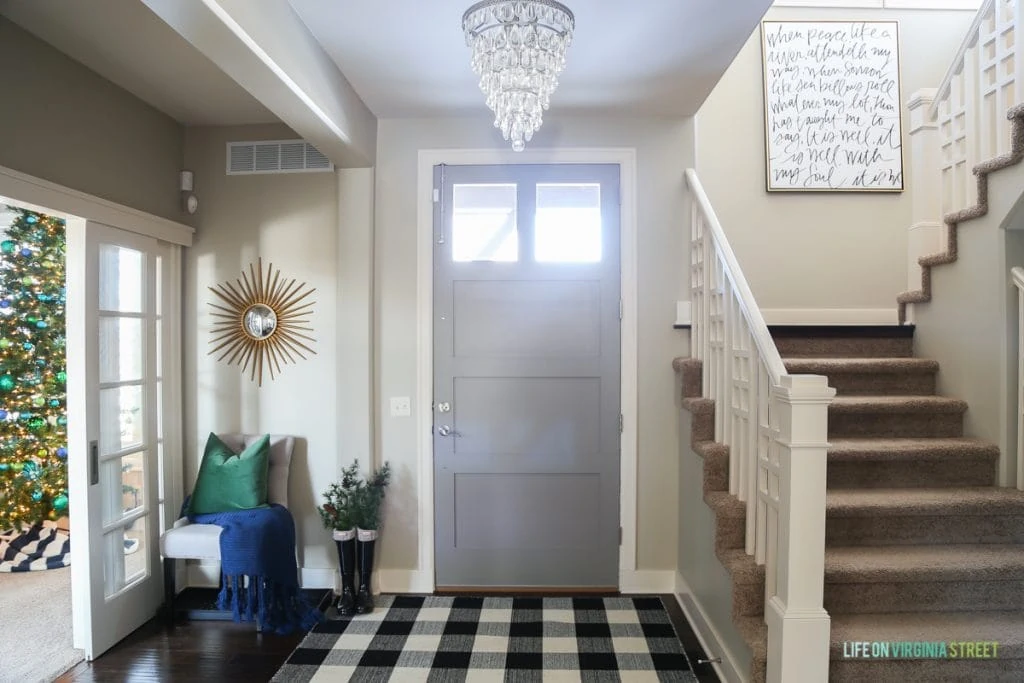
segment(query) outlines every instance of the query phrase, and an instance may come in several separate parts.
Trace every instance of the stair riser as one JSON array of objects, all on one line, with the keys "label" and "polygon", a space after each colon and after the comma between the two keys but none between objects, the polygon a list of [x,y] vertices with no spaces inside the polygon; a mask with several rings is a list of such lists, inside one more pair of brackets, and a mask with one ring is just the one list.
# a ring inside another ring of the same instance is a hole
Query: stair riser
[{"label": "stair riser", "polygon": [[891,411],[874,413],[840,413],[830,412],[828,420],[828,433],[830,438],[874,438],[897,437],[909,438],[926,437],[961,437],[963,432],[962,413],[904,413]]},{"label": "stair riser", "polygon": [[827,486],[831,489],[900,488],[939,488],[972,486],[990,486],[995,484],[995,464],[990,460],[951,458],[945,461],[922,462],[910,460],[853,462],[849,461],[829,462],[827,468]]},{"label": "stair riser", "polygon": [[713,456],[704,458],[703,477],[703,492],[716,491],[724,491],[728,490],[728,456]]},{"label": "stair riser", "polygon": [[776,345],[782,357],[810,357],[829,358],[846,357],[865,358],[908,357],[912,356],[912,338],[823,338],[817,337],[793,338],[775,338]]},{"label": "stair riser", "polygon": [[934,374],[916,373],[845,373],[832,372],[825,374],[828,378],[828,384],[836,389],[838,395],[935,395],[936,386]]},{"label": "stair riser", "polygon": [[843,659],[841,645],[839,651],[833,650],[829,668],[829,683],[864,683],[868,681],[897,681],[901,683],[935,683],[939,681],[1002,683],[1018,683],[1024,679],[1024,659],[1010,659],[1001,655],[996,659],[887,660],[875,659]]},{"label": "stair riser", "polygon": [[828,517],[826,521],[826,544],[830,546],[971,544],[976,543],[1024,543],[1024,515],[918,516],[891,517]]},{"label": "stair riser", "polygon": [[948,612],[1013,610],[1024,609],[1024,581],[917,582],[867,583],[829,583],[827,579],[824,590],[824,608],[833,615],[846,614],[909,612]]},{"label": "stair riser", "polygon": [[715,545],[716,551],[728,550],[740,548],[743,548],[745,544],[745,520],[733,518],[717,518],[715,532]]}]

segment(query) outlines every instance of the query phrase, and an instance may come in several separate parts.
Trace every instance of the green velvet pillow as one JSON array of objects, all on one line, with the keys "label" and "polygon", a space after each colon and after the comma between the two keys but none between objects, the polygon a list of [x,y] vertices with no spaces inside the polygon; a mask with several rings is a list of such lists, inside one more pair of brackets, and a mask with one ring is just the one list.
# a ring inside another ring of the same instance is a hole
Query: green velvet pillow
[{"label": "green velvet pillow", "polygon": [[269,435],[265,435],[237,454],[212,432],[206,444],[203,458],[189,505],[188,515],[244,510],[267,506],[268,473],[270,454]]}]

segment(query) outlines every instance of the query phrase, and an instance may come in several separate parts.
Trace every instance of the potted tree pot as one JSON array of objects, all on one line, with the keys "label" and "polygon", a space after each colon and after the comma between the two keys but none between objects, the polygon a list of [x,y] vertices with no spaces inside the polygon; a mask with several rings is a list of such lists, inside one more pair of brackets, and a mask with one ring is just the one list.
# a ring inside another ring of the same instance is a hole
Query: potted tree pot
[{"label": "potted tree pot", "polygon": [[391,472],[389,463],[384,463],[382,467],[374,472],[362,485],[356,488],[354,494],[354,517],[357,528],[357,553],[359,572],[359,585],[355,602],[355,610],[358,615],[373,612],[374,605],[371,588],[371,577],[373,568],[376,542],[378,537],[381,520],[381,508],[386,489],[390,482]]},{"label": "potted tree pot", "polygon": [[358,473],[358,460],[348,467],[343,469],[341,481],[332,483],[324,494],[325,502],[318,509],[325,527],[331,530],[337,549],[342,588],[336,607],[339,615],[350,616],[354,613],[356,604],[355,589],[356,545],[357,530],[355,517],[356,503],[356,493],[362,486]]}]

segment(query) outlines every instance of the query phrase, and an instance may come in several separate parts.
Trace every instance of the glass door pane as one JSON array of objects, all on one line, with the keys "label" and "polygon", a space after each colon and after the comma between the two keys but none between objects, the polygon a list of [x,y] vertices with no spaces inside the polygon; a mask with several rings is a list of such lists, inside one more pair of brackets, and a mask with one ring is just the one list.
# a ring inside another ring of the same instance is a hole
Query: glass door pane
[{"label": "glass door pane", "polygon": [[146,253],[120,245],[100,244],[99,249],[99,306],[98,315],[100,364],[98,460],[103,531],[104,595],[108,598],[147,576],[151,570],[144,547],[149,506],[147,445],[152,440],[149,432],[150,388],[157,380],[149,359],[154,355],[148,346],[150,330],[155,328],[155,312],[149,296],[152,282]]}]

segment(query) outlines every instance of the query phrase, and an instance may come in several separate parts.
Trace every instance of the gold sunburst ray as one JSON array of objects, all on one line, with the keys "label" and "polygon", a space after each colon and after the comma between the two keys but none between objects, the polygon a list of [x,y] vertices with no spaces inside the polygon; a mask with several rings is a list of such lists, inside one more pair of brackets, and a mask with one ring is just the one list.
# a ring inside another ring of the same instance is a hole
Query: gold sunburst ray
[{"label": "gold sunburst ray", "polygon": [[286,278],[270,262],[265,269],[260,257],[256,264],[250,263],[234,281],[229,280],[208,288],[220,301],[210,301],[212,322],[209,355],[220,354],[216,361],[239,366],[242,373],[262,387],[265,365],[271,380],[282,374],[282,364],[297,363],[296,357],[306,360],[306,353],[317,354],[306,342],[315,343],[315,339],[307,334],[315,331],[309,326],[316,301],[308,299],[316,289],[302,282]]}]

